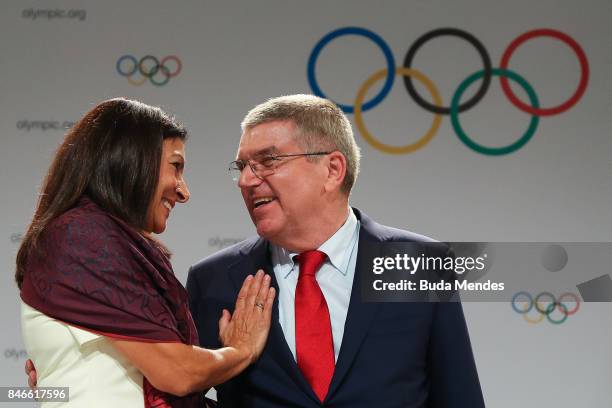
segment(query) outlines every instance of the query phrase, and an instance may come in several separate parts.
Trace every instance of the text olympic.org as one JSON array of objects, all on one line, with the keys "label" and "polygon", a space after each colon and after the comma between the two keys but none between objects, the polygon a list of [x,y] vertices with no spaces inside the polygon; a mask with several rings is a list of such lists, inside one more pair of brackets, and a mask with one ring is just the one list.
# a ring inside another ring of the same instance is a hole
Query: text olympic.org
[{"label": "text olympic.org", "polygon": [[40,130],[44,131],[49,130],[58,130],[65,131],[71,128],[76,122],[69,121],[43,120],[19,120],[16,125],[17,130],[24,130],[28,131],[35,130]]},{"label": "text olympic.org", "polygon": [[52,20],[57,19],[69,19],[73,20],[84,21],[87,15],[86,10],[80,9],[72,9],[68,10],[62,9],[38,9],[31,8],[22,10],[22,17],[25,19],[30,19],[33,21],[40,19]]}]

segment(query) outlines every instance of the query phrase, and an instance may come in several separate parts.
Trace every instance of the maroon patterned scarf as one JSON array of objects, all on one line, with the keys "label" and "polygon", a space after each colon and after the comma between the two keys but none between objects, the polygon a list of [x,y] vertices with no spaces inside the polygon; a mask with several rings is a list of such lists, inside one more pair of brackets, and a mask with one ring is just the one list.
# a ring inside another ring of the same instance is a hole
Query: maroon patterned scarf
[{"label": "maroon patterned scarf", "polygon": [[[178,342],[191,345],[198,345],[198,338],[196,328],[188,308],[188,298],[186,290],[174,275],[170,262],[154,242],[144,237],[124,222],[103,210],[87,197],[82,197],[76,206],[63,214],[49,224],[38,240],[37,249],[29,258],[21,291],[21,299],[30,306],[51,317],[77,327],[110,337],[147,342]],[[201,398],[197,393],[181,398],[157,390],[144,377],[143,384],[145,407],[197,407]]]}]

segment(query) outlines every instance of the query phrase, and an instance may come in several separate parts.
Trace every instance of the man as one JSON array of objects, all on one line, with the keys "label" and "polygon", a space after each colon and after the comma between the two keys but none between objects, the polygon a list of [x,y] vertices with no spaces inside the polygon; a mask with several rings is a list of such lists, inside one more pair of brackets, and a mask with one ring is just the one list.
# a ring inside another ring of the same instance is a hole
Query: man
[{"label": "man", "polygon": [[219,348],[218,321],[223,309],[231,309],[241,284],[246,276],[261,268],[271,275],[279,294],[275,303],[268,343],[259,361],[237,377],[217,388],[218,401],[222,407],[453,407],[478,408],[484,405],[466,326],[460,303],[369,303],[360,301],[361,276],[372,269],[370,260],[381,243],[406,242],[432,242],[429,238],[377,224],[360,210],[349,207],[349,196],[359,170],[359,153],[347,117],[330,101],[307,95],[295,95],[272,99],[252,109],[244,119],[237,157],[231,168],[259,237],[247,240],[204,259],[190,268],[187,286],[190,297],[190,307],[199,332],[201,347]]}]

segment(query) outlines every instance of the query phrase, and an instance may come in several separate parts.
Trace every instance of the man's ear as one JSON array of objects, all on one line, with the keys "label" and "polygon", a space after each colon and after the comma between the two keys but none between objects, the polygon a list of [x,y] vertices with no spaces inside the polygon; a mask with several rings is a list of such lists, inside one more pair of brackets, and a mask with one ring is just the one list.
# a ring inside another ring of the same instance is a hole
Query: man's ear
[{"label": "man's ear", "polygon": [[328,176],[325,185],[326,191],[332,191],[336,190],[340,188],[343,182],[346,175],[347,165],[347,161],[345,157],[341,152],[337,151],[333,151],[326,156],[327,164]]}]

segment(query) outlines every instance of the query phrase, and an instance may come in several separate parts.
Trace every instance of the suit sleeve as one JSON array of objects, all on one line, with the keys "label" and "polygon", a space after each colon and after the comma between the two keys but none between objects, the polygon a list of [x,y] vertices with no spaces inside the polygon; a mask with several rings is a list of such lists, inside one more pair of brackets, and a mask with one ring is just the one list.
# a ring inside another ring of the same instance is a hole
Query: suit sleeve
[{"label": "suit sleeve", "polygon": [[[222,288],[215,276],[225,276],[224,272],[219,274],[216,266],[210,262],[206,262],[191,267],[188,274],[187,285],[190,309],[197,328],[201,347],[212,349],[216,349],[222,346],[219,340],[218,324],[223,308],[233,311],[232,304],[236,295],[232,293],[227,293],[227,299],[221,295]],[[230,407],[236,406],[233,401],[240,396],[239,376],[223,384],[219,384],[214,387],[217,392],[217,398],[219,406]]]},{"label": "suit sleeve", "polygon": [[430,383],[430,387],[428,408],[480,408],[485,406],[474,359],[466,323],[460,302],[436,303],[428,354],[428,363]]},{"label": "suit sleeve", "polygon": [[201,299],[200,292],[193,269],[193,265],[189,268],[187,281],[186,288],[188,292],[189,302],[189,306],[191,314],[197,329],[200,341],[200,345],[202,346],[203,333],[200,326],[201,312]]},{"label": "suit sleeve", "polygon": [[218,321],[220,317],[220,311],[215,310],[211,305],[206,303],[206,296],[204,292],[209,284],[206,277],[212,275],[207,271],[190,267],[188,274],[187,285],[186,285],[189,297],[189,307],[198,332],[201,347],[215,349],[221,347],[218,337]]},{"label": "suit sleeve", "polygon": [[[428,408],[480,408],[485,406],[473,354],[467,326],[459,297],[457,292],[452,291],[439,297],[440,301],[434,304],[434,312],[428,351],[428,365],[430,384]],[[434,250],[439,256],[448,257],[456,257],[451,247],[442,248],[434,246]],[[444,276],[444,280],[452,280],[457,276]]]}]

